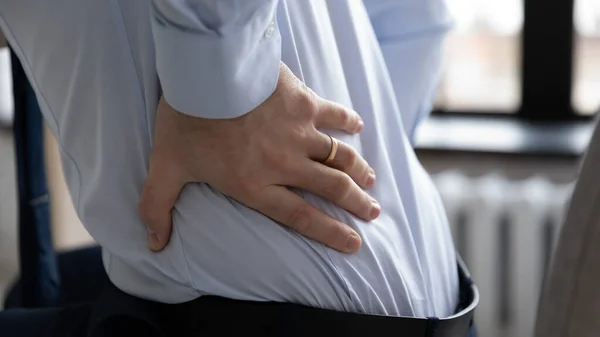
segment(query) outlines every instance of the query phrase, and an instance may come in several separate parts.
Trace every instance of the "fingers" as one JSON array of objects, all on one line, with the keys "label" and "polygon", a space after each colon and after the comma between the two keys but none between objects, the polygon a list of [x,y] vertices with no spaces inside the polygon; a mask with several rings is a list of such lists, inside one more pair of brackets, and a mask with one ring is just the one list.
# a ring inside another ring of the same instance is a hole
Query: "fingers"
[{"label": "fingers", "polygon": [[371,188],[374,184],[376,179],[375,172],[356,150],[350,146],[338,140],[336,140],[338,144],[338,150],[333,160],[326,165],[344,172],[350,176],[359,186],[365,189]]},{"label": "fingers", "polygon": [[364,125],[361,117],[356,112],[337,103],[321,99],[319,103],[319,108],[315,116],[315,126],[318,128],[322,128],[343,130],[349,133],[357,133],[363,130]]},{"label": "fingers", "polygon": [[285,226],[289,227],[301,234],[324,244],[333,249],[347,253],[352,253],[358,251],[362,242],[358,234],[350,227],[332,218],[308,203],[303,199],[285,187],[272,185],[266,188],[256,202],[253,208]]},{"label": "fingers", "polygon": [[[326,165],[344,172],[362,188],[367,189],[373,186],[376,178],[375,173],[369,165],[360,154],[350,146],[338,140],[333,139],[339,144],[334,159],[326,164]],[[332,149],[332,138],[321,132],[317,131],[318,133],[314,138],[314,140],[309,149],[309,157],[314,160],[321,163],[328,157]]]},{"label": "fingers", "polygon": [[290,182],[290,186],[296,187],[318,195],[334,203],[350,212],[356,216],[366,221],[370,221],[376,218],[380,215],[381,209],[379,203],[359,187],[348,175],[343,172],[318,163],[313,161],[305,161],[299,165]]},{"label": "fingers", "polygon": [[171,211],[184,185],[175,172],[169,170],[167,164],[162,164],[157,160],[151,161],[149,174],[144,184],[138,208],[139,214],[147,227],[148,231],[148,245],[151,250],[156,251],[162,250],[168,243],[170,238],[172,227],[172,215]]}]

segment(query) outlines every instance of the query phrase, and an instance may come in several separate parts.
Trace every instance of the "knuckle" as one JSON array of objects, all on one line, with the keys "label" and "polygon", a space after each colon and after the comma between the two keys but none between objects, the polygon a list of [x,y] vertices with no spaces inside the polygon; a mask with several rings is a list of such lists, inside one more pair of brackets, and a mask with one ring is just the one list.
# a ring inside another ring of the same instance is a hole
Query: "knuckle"
[{"label": "knuckle", "polygon": [[230,179],[226,179],[226,182],[236,183],[241,185],[245,182],[247,175],[246,170],[240,167],[237,167],[232,170]]},{"label": "knuckle", "polygon": [[349,195],[352,189],[352,183],[351,179],[348,175],[344,174],[340,174],[333,180],[332,187],[330,191],[331,200],[338,203],[346,199]]},{"label": "knuckle", "polygon": [[298,109],[298,114],[303,117],[307,119],[313,119],[318,111],[318,104],[317,100],[315,96],[309,92],[304,92],[299,96]]},{"label": "knuckle", "polygon": [[222,191],[228,194],[235,194],[239,193],[242,195],[253,195],[257,192],[258,188],[257,178],[251,169],[239,168],[234,170],[232,175],[230,179],[224,179],[222,183],[223,185]]},{"label": "knuckle", "polygon": [[219,188],[223,194],[232,196],[241,195],[245,195],[245,194],[249,188],[245,184],[243,179],[233,178],[231,179],[224,179],[222,183],[219,186]]},{"label": "knuckle", "polygon": [[352,117],[349,111],[342,107],[336,107],[338,115],[340,122],[344,124],[345,125],[349,124],[351,121]]},{"label": "knuckle", "polygon": [[270,168],[280,172],[286,172],[290,170],[291,166],[291,161],[292,163],[291,157],[288,152],[277,149],[273,149],[267,152],[269,153],[265,156],[265,160]]},{"label": "knuckle", "polygon": [[238,180],[237,184],[237,188],[232,184],[230,188],[232,192],[236,189],[240,190],[241,191],[241,195],[249,195],[247,196],[255,195],[257,194],[259,189],[258,185],[255,180],[249,177],[245,177],[242,179]]},{"label": "knuckle", "polygon": [[308,131],[305,127],[298,125],[298,126],[294,128],[291,132],[291,136],[294,142],[297,143],[302,144],[306,143],[309,137],[308,135]]},{"label": "knuckle", "polygon": [[157,224],[160,218],[160,216],[155,207],[149,203],[143,200],[138,204],[138,213],[144,223],[149,224]]},{"label": "knuckle", "polygon": [[343,164],[345,168],[350,169],[354,167],[357,164],[359,157],[358,153],[353,148],[349,148]]},{"label": "knuckle", "polygon": [[290,227],[300,233],[304,233],[307,232],[311,224],[311,211],[309,206],[305,205],[299,207],[292,212],[289,221]]}]

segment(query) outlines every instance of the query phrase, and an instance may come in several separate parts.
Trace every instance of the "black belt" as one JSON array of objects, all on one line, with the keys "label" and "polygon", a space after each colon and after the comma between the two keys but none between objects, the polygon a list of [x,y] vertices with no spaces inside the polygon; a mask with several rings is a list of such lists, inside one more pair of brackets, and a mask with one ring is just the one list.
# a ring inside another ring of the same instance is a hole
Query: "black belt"
[{"label": "black belt", "polygon": [[99,300],[93,311],[91,332],[94,337],[119,336],[123,330],[138,336],[142,331],[145,336],[192,336],[196,337],[213,336],[291,336],[330,337],[335,336],[356,337],[375,336],[430,337],[468,337],[473,320],[474,310],[479,301],[479,294],[465,266],[459,260],[460,299],[456,314],[447,318],[421,318],[374,315],[344,312],[310,307],[289,303],[241,301],[212,296],[203,296],[195,300],[181,304],[169,305],[141,300],[122,293],[115,288]]}]

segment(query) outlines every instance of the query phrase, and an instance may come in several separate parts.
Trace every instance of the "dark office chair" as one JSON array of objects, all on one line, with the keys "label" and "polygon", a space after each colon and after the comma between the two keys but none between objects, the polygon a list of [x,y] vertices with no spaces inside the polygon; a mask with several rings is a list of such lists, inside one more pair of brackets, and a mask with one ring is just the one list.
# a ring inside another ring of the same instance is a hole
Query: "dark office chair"
[{"label": "dark office chair", "polygon": [[58,254],[53,250],[49,209],[49,198],[46,181],[44,161],[43,121],[36,97],[17,58],[11,51],[11,56],[15,112],[13,125],[18,187],[18,223],[20,276],[8,293],[5,303],[5,308],[36,308],[62,306],[80,302],[87,302],[95,300],[104,288],[108,278],[102,265],[100,248],[96,246]]}]

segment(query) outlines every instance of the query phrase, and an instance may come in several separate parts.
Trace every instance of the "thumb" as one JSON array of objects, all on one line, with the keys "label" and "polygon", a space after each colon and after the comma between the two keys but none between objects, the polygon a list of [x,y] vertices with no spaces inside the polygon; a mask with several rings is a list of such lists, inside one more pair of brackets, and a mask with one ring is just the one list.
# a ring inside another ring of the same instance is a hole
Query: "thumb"
[{"label": "thumb", "polygon": [[138,206],[138,211],[148,230],[148,245],[151,250],[156,252],[162,250],[168,243],[171,235],[172,227],[172,210],[185,183],[173,169],[169,169],[168,165],[168,161],[160,163],[155,160],[151,160],[149,173],[143,187],[140,200]]}]

